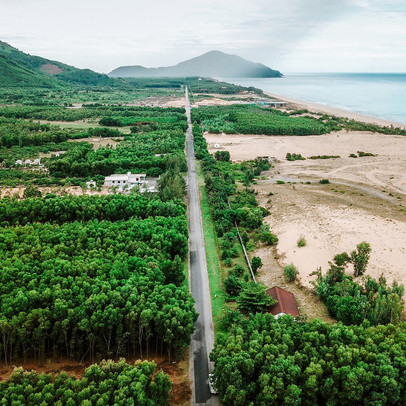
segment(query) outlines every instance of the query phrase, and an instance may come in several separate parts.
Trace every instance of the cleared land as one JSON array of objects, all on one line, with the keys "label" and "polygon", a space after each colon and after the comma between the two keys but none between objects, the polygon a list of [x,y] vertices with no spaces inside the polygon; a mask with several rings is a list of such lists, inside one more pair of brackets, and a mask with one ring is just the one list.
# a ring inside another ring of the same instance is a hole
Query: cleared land
[{"label": "cleared land", "polygon": [[[309,275],[321,266],[325,271],[334,254],[352,250],[360,241],[368,241],[372,247],[372,253],[367,273],[377,278],[383,273],[389,282],[396,280],[402,284],[406,284],[406,215],[403,207],[406,197],[406,137],[362,132],[351,132],[342,131],[320,136],[274,136],[205,134],[210,153],[216,151],[215,144],[220,144],[220,149],[228,150],[233,160],[240,161],[253,159],[259,156],[271,156],[280,160],[255,186],[260,204],[270,209],[271,215],[266,219],[279,238],[279,243],[274,254],[269,248],[259,250],[254,254],[262,257],[265,264],[260,273],[260,279],[268,285],[283,283],[281,266],[292,262],[298,267],[300,279],[304,286],[310,286],[310,281],[315,279]],[[320,155],[340,155],[338,159],[308,159],[301,161],[288,162],[285,157],[288,152],[300,154],[305,157]],[[348,155],[358,151],[370,152],[378,156],[351,158]],[[302,235],[307,239],[307,246],[297,248],[297,241]],[[321,185],[319,179],[329,179],[331,184]],[[277,180],[297,184],[276,184]]]}]

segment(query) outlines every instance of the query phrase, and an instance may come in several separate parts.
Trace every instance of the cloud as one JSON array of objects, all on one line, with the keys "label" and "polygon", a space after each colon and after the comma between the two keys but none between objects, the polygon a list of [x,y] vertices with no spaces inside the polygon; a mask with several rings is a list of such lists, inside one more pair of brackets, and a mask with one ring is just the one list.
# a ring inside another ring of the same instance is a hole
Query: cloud
[{"label": "cloud", "polygon": [[[402,46],[401,37],[405,38],[405,25],[406,7],[403,0],[283,0],[202,0],[195,2],[184,0],[136,2],[132,0],[68,0],[0,0],[0,30],[1,38],[30,53],[38,54],[82,67],[90,67],[99,71],[107,72],[119,65],[130,64],[142,64],[148,66],[158,66],[173,64],[212,49],[218,49],[271,65],[284,70],[298,70],[297,65],[305,66],[307,70],[315,70],[323,66],[336,66],[338,70],[346,70],[350,59],[361,61],[359,66],[351,62],[352,69],[362,70],[365,60],[357,57],[367,49],[377,55],[386,55],[387,69],[393,66],[399,66],[399,60],[405,62],[406,56],[398,56]],[[374,32],[373,27],[379,27],[379,32]],[[343,53],[350,56],[343,59]]]}]

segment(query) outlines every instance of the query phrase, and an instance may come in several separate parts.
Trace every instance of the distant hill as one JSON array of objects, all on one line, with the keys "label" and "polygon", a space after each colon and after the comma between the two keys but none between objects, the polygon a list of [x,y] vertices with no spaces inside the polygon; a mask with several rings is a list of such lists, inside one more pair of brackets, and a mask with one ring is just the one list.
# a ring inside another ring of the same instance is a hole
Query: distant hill
[{"label": "distant hill", "polygon": [[82,85],[110,85],[116,82],[106,75],[97,73],[89,69],[79,69],[69,65],[24,53],[4,42],[0,41],[0,54],[1,60],[0,65],[0,86],[54,86],[59,82]]},{"label": "distant hill", "polygon": [[228,54],[218,51],[211,51],[202,55],[180,63],[174,66],[154,68],[146,68],[140,65],[119,67],[108,74],[111,77],[119,77],[123,78],[130,77],[186,77],[191,76],[214,77],[223,77],[227,78],[236,77],[266,78],[273,77],[282,77],[283,75],[278,71],[270,68],[262,64],[249,61],[235,55]]}]

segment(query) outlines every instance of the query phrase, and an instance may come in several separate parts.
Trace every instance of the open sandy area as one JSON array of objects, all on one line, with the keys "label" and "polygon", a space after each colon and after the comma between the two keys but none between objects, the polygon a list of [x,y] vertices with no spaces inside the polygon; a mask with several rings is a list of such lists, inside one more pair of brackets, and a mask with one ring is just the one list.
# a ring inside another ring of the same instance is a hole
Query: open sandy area
[{"label": "open sandy area", "polygon": [[[72,195],[76,196],[87,195],[108,195],[114,192],[107,187],[102,187],[100,191],[96,189],[85,189],[79,186],[49,186],[43,187],[41,186],[37,188],[42,194],[44,196],[48,194],[55,194],[59,196]],[[17,197],[18,199],[22,199],[25,191],[25,186],[21,186],[17,187],[0,187],[0,198],[10,197],[8,198]]]},{"label": "open sandy area", "polygon": [[[377,278],[383,273],[389,282],[396,281],[406,285],[406,210],[406,137],[362,132],[340,132],[319,136],[273,136],[205,134],[210,153],[216,151],[215,144],[220,144],[220,149],[228,150],[235,161],[249,160],[261,156],[275,157],[278,161],[255,185],[260,204],[270,210],[271,214],[266,220],[280,240],[276,249],[261,248],[254,254],[262,257],[264,265],[260,273],[260,279],[269,286],[283,283],[283,266],[293,262],[299,269],[302,286],[311,287],[310,282],[316,278],[310,274],[320,267],[326,272],[329,263],[336,254],[354,249],[359,242],[366,241],[373,247],[367,274]],[[337,159],[320,159],[289,162],[285,157],[288,152],[301,154],[306,157],[317,155],[340,155]],[[371,152],[377,156],[352,158],[348,155],[358,151]],[[300,236],[306,237],[307,245],[301,248],[296,247]],[[324,185],[318,182],[322,179],[329,179],[330,184]],[[277,184],[277,180],[287,183]]]},{"label": "open sandy area", "polygon": [[[294,181],[318,180],[326,178],[337,183],[351,183],[365,189],[373,189],[376,194],[389,197],[389,193],[396,195],[406,195],[406,137],[362,132],[351,132],[341,131],[325,135],[317,136],[281,136],[245,135],[205,134],[210,153],[216,151],[215,144],[219,144],[221,149],[229,150],[232,160],[239,161],[254,159],[259,156],[267,156],[274,157],[280,161],[276,166],[277,171],[272,174],[275,180]],[[341,156],[336,159],[307,159],[303,161],[290,162],[286,160],[286,153],[297,153],[307,158],[320,155]],[[375,154],[375,157],[366,157],[350,158],[349,154],[357,154],[357,150]]]}]

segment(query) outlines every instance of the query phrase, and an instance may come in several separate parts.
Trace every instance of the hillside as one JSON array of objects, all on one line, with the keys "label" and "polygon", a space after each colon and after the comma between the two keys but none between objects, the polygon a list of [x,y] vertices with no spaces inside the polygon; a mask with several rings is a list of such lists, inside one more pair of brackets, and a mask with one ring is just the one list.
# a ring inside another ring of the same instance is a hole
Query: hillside
[{"label": "hillside", "polygon": [[51,87],[55,85],[55,80],[44,75],[40,73],[30,70],[15,63],[3,55],[0,55],[0,87]]},{"label": "hillside", "polygon": [[147,68],[139,65],[133,66],[125,66],[117,68],[108,74],[111,77],[184,77],[191,76],[216,77],[250,77],[255,78],[282,77],[281,73],[262,64],[249,61],[235,55],[228,54],[218,51],[211,51],[202,55],[169,67]]},{"label": "hillside", "polygon": [[0,41],[0,55],[2,59],[0,71],[2,76],[4,71],[5,79],[1,78],[0,82],[2,86],[19,86],[24,85],[44,87],[45,86],[53,86],[59,81],[72,84],[89,85],[111,85],[115,82],[106,75],[97,73],[89,69],[79,69],[69,65],[24,53],[4,42]]}]

